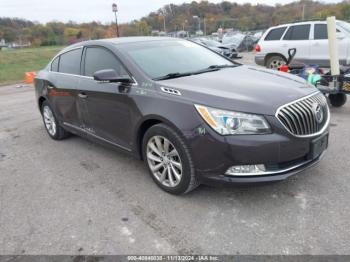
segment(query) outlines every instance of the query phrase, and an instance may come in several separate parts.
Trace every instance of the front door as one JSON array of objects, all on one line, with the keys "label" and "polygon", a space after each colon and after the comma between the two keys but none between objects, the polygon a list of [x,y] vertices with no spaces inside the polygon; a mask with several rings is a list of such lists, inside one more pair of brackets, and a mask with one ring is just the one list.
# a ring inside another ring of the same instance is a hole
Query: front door
[{"label": "front door", "polygon": [[125,87],[121,84],[115,83],[98,82],[93,79],[93,74],[97,71],[107,69],[114,69],[120,76],[129,75],[120,62],[112,52],[103,47],[94,46],[85,48],[83,56],[83,71],[84,77],[81,78],[78,89],[78,99],[83,107],[80,109],[88,116],[84,118],[84,125],[86,130],[91,134],[115,144],[123,148],[128,149],[132,148],[130,144],[132,140],[131,127],[131,111],[135,106],[132,100],[129,96],[129,91],[131,87]]},{"label": "front door", "polygon": [[[327,24],[320,24],[314,24],[314,36],[312,41],[311,39],[311,46],[310,59],[315,63],[321,66],[326,67],[330,67],[329,44],[328,39]],[[344,65],[346,64],[348,49],[349,43],[349,39],[345,37],[341,37],[337,39],[338,45],[338,52],[340,63]],[[338,28],[337,33],[338,35],[342,33]]]}]

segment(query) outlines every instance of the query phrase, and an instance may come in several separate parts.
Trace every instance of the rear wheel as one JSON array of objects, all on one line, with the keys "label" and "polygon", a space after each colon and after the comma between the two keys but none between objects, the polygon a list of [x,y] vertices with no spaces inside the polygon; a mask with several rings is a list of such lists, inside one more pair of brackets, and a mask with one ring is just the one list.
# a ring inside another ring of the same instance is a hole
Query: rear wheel
[{"label": "rear wheel", "polygon": [[266,63],[266,67],[274,70],[278,70],[281,66],[286,64],[286,63],[285,59],[281,56],[277,55],[274,55],[267,59]]},{"label": "rear wheel", "polygon": [[160,188],[169,193],[175,194],[177,195],[187,193],[196,188],[199,184],[195,176],[194,168],[189,149],[187,147],[183,139],[171,128],[163,124],[157,124],[159,125],[152,126],[146,133],[143,140],[143,157],[147,164],[150,173],[153,179]]},{"label": "rear wheel", "polygon": [[44,124],[47,132],[52,139],[57,140],[61,140],[69,136],[69,133],[61,127],[51,107],[47,101],[43,101],[41,111],[42,115]]},{"label": "rear wheel", "polygon": [[344,105],[346,103],[347,99],[347,98],[346,94],[339,93],[337,94],[330,94],[329,97],[330,102],[332,106],[336,107],[340,107]]}]

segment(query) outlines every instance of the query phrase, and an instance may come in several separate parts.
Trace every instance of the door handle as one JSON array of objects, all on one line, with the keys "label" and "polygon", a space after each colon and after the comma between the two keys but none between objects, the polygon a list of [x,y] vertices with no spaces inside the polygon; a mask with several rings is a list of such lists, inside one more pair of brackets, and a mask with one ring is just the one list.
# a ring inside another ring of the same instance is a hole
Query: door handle
[{"label": "door handle", "polygon": [[86,93],[82,92],[78,94],[79,97],[83,99],[86,99],[88,96]]}]

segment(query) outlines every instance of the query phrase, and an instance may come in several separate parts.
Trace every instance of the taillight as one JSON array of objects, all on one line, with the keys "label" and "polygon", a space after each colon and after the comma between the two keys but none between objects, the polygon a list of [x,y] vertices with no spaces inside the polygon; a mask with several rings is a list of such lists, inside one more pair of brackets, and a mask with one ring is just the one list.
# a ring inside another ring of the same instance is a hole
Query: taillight
[{"label": "taillight", "polygon": [[258,44],[257,44],[255,49],[257,53],[258,52],[261,52],[261,46]]}]

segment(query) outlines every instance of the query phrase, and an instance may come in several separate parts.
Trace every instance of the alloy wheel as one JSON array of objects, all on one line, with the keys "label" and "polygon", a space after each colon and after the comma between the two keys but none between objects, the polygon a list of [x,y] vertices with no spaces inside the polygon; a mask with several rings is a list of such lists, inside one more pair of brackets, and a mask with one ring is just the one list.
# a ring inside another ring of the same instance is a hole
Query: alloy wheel
[{"label": "alloy wheel", "polygon": [[277,70],[281,67],[281,66],[286,64],[284,60],[280,59],[274,59],[276,60],[272,60],[270,64],[270,69]]},{"label": "alloy wheel", "polygon": [[180,156],[174,145],[166,138],[162,136],[154,136],[149,139],[147,146],[147,150],[146,155],[148,164],[151,171],[154,177],[163,185],[169,187],[175,187],[181,182],[183,172],[183,168]]},{"label": "alloy wheel", "polygon": [[51,136],[55,136],[56,132],[57,132],[57,128],[55,119],[52,111],[49,106],[44,106],[43,111],[43,115],[45,126],[47,130]]}]

